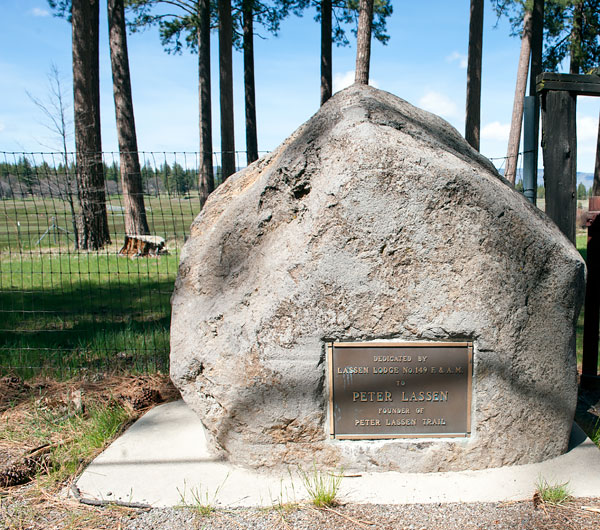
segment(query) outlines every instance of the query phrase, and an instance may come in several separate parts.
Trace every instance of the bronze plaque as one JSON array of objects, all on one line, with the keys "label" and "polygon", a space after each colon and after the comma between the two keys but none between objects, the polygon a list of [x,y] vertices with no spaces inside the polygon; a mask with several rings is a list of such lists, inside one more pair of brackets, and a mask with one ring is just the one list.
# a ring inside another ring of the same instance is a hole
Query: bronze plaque
[{"label": "bronze plaque", "polygon": [[408,437],[447,437],[468,436],[470,432],[471,388],[472,372],[472,343],[441,343],[346,343],[340,342],[329,344],[329,376],[330,432],[333,437],[340,439],[374,439]]}]

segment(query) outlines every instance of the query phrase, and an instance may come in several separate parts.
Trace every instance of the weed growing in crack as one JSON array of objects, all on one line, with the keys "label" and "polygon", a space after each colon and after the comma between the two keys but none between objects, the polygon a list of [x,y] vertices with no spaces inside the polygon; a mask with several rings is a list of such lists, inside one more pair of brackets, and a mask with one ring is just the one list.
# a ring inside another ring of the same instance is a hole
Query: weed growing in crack
[{"label": "weed growing in crack", "polygon": [[207,488],[204,488],[200,485],[189,490],[190,500],[187,497],[187,486],[184,480],[183,492],[176,488],[180,497],[180,502],[177,507],[190,509],[205,517],[209,516],[216,510],[216,501],[218,494],[228,477],[228,474],[221,484],[217,487],[212,496],[210,494]]},{"label": "weed growing in crack", "polygon": [[299,467],[299,474],[305,488],[310,498],[311,503],[318,507],[325,507],[334,506],[339,503],[337,497],[343,476],[343,471],[336,473],[321,471],[316,468],[316,464],[313,463],[313,468],[308,473]]},{"label": "weed growing in crack", "polygon": [[538,495],[541,502],[552,505],[563,505],[571,499],[571,494],[568,486],[568,482],[561,484],[551,484],[540,476],[536,484],[536,494]]}]

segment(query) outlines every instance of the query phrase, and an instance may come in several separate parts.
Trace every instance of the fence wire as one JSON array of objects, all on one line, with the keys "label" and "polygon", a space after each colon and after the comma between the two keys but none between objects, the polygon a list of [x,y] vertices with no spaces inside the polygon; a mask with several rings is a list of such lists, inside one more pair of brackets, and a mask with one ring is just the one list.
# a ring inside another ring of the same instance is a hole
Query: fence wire
[{"label": "fence wire", "polygon": [[[78,250],[76,243],[76,233],[81,223],[81,209],[73,155],[61,153],[1,153],[0,166],[0,227],[0,373],[14,372],[26,376],[48,372],[64,374],[110,370],[149,371],[168,370],[170,310],[170,300],[181,248],[188,234],[191,223],[200,210],[198,187],[198,153],[139,153],[145,207],[150,234],[164,239],[166,253],[132,258],[118,254],[125,240],[125,208],[120,178],[118,153],[104,153],[105,205],[111,243],[96,251]],[[245,165],[245,153],[236,153],[238,168]],[[218,178],[220,157],[217,152],[214,162]]]}]

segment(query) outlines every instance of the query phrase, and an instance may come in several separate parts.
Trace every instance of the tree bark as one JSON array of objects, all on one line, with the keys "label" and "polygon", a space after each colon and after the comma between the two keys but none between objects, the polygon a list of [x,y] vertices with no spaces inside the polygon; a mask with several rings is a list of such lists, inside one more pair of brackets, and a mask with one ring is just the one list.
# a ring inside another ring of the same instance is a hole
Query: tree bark
[{"label": "tree bark", "polygon": [[130,235],[146,235],[150,233],[145,208],[133,108],[124,9],[124,0],[108,0],[107,4],[108,10],[109,42],[113,82],[113,90],[120,157],[120,167],[125,213],[125,234]]},{"label": "tree bark", "polygon": [[198,46],[198,80],[199,102],[199,147],[200,151],[199,172],[199,187],[200,203],[201,209],[214,188],[214,174],[212,154],[212,129],[211,96],[210,49],[210,0],[198,0],[198,7],[199,23],[197,32]]},{"label": "tree bark", "polygon": [[359,19],[357,37],[357,49],[356,62],[355,83],[368,85],[369,78],[371,43],[371,35],[373,12],[373,8],[374,0],[360,0],[359,5]]},{"label": "tree bark", "polygon": [[508,146],[506,163],[505,178],[515,185],[515,182],[523,115],[523,108],[526,89],[530,55],[531,49],[531,35],[532,15],[530,11],[525,12],[520,55],[517,74],[517,78]]},{"label": "tree bark", "polygon": [[468,52],[466,108],[465,137],[469,144],[479,152],[480,146],[480,117],[481,95],[482,53],[483,20],[484,12],[483,0],[471,0],[470,9],[469,43]]},{"label": "tree bark", "polygon": [[321,75],[320,98],[320,105],[322,105],[332,96],[332,0],[321,0]]},{"label": "tree bark", "polygon": [[573,19],[570,40],[570,74],[580,74],[581,66],[582,53],[581,48],[582,42],[583,20],[583,1],[581,0],[573,4]]},{"label": "tree bark", "polygon": [[74,116],[77,174],[81,212],[79,236],[79,245],[81,249],[93,250],[101,248],[110,242],[105,196],[100,125],[99,74],[99,0],[72,0],[72,40],[74,103]]},{"label": "tree bark", "polygon": [[220,99],[221,131],[222,181],[226,179],[235,172],[235,153],[234,130],[233,97],[232,54],[232,31],[231,0],[218,0],[219,30]]},{"label": "tree bark", "polygon": [[244,74],[245,100],[246,136],[247,163],[248,165],[258,159],[257,130],[255,95],[255,79],[253,41],[253,0],[243,0],[242,11],[243,9],[243,40]]}]

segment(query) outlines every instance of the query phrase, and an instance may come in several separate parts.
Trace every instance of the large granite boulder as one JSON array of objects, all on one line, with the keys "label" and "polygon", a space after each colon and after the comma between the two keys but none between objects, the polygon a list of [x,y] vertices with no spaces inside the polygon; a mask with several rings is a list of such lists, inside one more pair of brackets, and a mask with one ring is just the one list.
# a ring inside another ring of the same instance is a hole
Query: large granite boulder
[{"label": "large granite boulder", "polygon": [[[573,419],[577,391],[574,328],[583,295],[585,265],[574,248],[545,215],[528,203],[447,122],[388,93],[364,86],[352,86],[336,95],[272,153],[231,177],[213,193],[192,226],[191,236],[184,247],[172,302],[171,377],[186,401],[201,417],[214,452],[237,464],[252,466],[281,466],[316,462],[351,469],[422,471],[473,469],[539,461],[565,452]],[[329,440],[326,343],[334,340],[363,341],[379,339],[406,341],[472,341],[473,355],[471,435],[463,439]]]}]

